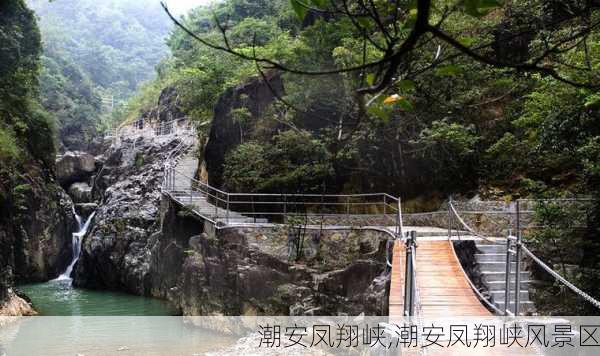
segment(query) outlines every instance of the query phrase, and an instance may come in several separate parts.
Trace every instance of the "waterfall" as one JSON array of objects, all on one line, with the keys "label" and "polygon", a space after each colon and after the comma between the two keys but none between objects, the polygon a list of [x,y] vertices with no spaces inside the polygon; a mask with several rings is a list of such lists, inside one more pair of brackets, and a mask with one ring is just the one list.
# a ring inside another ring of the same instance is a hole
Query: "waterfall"
[{"label": "waterfall", "polygon": [[72,260],[65,272],[60,275],[56,280],[71,280],[70,276],[72,272],[74,266],[78,260],[80,255],[81,249],[82,240],[86,233],[92,220],[95,215],[95,212],[92,213],[82,225],[82,218],[73,210],[74,215],[78,224],[78,231],[72,234],[72,251],[73,255]]}]

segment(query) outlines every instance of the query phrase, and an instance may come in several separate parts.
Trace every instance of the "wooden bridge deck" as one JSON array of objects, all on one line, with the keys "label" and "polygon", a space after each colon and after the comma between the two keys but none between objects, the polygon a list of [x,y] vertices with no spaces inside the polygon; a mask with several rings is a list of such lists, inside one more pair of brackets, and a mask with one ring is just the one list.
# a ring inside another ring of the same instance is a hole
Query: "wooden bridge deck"
[{"label": "wooden bridge deck", "polygon": [[416,272],[417,288],[419,289],[421,306],[421,314],[424,318],[433,317],[478,316],[488,316],[492,315],[481,303],[469,284],[463,271],[453,251],[450,241],[419,241],[416,256]]},{"label": "wooden bridge deck", "polygon": [[406,259],[404,242],[396,241],[394,245],[392,264],[392,270],[389,303],[389,315],[392,317],[397,317],[399,318],[403,316],[404,284],[405,271],[405,263]]},{"label": "wooden bridge deck", "polygon": [[[450,241],[421,241],[417,243],[416,260],[416,272],[417,286],[420,295],[421,315],[424,319],[463,317],[490,317],[494,315],[483,306],[467,281],[464,273],[455,255]],[[389,315],[393,321],[394,317],[401,318],[403,314],[404,280],[405,260],[406,259],[404,242],[396,241],[394,248],[389,304]],[[524,348],[518,347],[509,348],[501,346],[490,348],[471,348],[458,345],[449,348],[427,347],[428,355],[452,356],[489,355],[537,355],[540,353],[531,347]]]},{"label": "wooden bridge deck", "polygon": [[[479,317],[492,315],[481,303],[469,285],[458,261],[455,256],[449,241],[420,241],[417,248],[416,259],[416,278],[420,296],[421,314],[423,318],[441,318],[465,316]],[[401,317],[403,313],[405,256],[404,242],[397,241],[394,247],[393,262],[389,302],[389,315],[395,317]]]}]

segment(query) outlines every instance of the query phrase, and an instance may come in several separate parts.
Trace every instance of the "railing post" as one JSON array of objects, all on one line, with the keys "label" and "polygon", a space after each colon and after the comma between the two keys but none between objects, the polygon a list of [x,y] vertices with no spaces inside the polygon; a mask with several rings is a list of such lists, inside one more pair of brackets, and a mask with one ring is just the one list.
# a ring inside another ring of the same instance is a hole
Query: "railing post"
[{"label": "railing post", "polygon": [[347,196],[346,199],[346,215],[347,219],[349,219],[350,213],[350,196]]},{"label": "railing post", "polygon": [[416,231],[411,231],[410,235],[406,241],[405,279],[404,304],[404,316],[414,316],[414,302],[416,285],[415,284],[416,282],[413,277],[414,273],[413,269],[416,267],[412,264],[413,259],[412,255],[416,240]]},{"label": "railing post", "polygon": [[453,221],[451,205],[452,203],[452,199],[453,198],[449,197],[448,202],[448,240],[451,240],[452,236],[452,221]]},{"label": "railing post", "polygon": [[520,203],[517,199],[516,206],[517,219],[516,234],[517,239],[515,249],[516,260],[515,291],[515,298],[514,315],[518,317],[520,310],[520,273],[521,265],[520,267],[521,251],[521,240],[520,217]]},{"label": "railing post", "polygon": [[254,196],[252,196],[252,205],[253,219],[253,223],[256,224],[256,214],[254,200]]},{"label": "railing post", "polygon": [[321,216],[320,223],[321,227],[323,226],[324,222],[324,194],[321,194],[320,214]]},{"label": "railing post", "polygon": [[387,197],[384,193],[383,198],[384,207],[383,211],[384,217],[384,221],[386,220],[387,214]]},{"label": "railing post", "polygon": [[287,216],[287,194],[284,194],[283,197],[283,224],[286,224]]},{"label": "railing post", "polygon": [[219,192],[217,191],[215,191],[215,200],[214,204],[215,208],[215,215],[214,213],[215,222],[216,224],[216,220],[218,217],[218,208],[219,196]]},{"label": "railing post", "polygon": [[510,256],[511,252],[511,233],[509,230],[509,235],[507,239],[506,246],[506,257],[505,280],[505,292],[504,311],[505,315],[508,315],[510,306],[510,280],[511,266],[510,264],[511,260]]},{"label": "railing post", "polygon": [[406,251],[405,256],[405,277],[404,281],[405,285],[404,296],[404,316],[411,316],[411,309],[412,299],[411,301],[412,293],[412,250],[410,246],[410,239],[407,239],[405,247]]},{"label": "railing post", "polygon": [[229,220],[230,204],[230,195],[228,192],[227,196],[226,217],[226,224],[229,225]]}]

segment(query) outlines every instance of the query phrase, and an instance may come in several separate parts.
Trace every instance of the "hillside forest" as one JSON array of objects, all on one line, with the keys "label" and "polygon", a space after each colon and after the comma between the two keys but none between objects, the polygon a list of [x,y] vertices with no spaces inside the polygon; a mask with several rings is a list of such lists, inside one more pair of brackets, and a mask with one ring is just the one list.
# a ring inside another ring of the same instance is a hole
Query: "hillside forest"
[{"label": "hillside forest", "polygon": [[54,194],[55,154],[71,150],[94,151],[109,130],[141,119],[163,121],[177,116],[191,119],[199,129],[200,146],[198,156],[203,163],[199,178],[219,188],[234,192],[300,193],[349,193],[386,192],[403,198],[407,212],[437,209],[447,197],[492,199],[593,197],[594,202],[585,216],[586,230],[570,224],[569,213],[558,209],[544,209],[539,216],[550,228],[536,237],[556,242],[546,254],[549,259],[575,245],[580,249],[565,258],[579,268],[577,283],[594,295],[600,295],[597,273],[579,273],[600,270],[600,204],[600,2],[596,0],[395,0],[351,1],[339,0],[225,0],[198,7],[179,17],[157,1],[98,0],[9,0],[0,2],[0,219],[7,221],[28,212],[27,192],[47,189]]}]

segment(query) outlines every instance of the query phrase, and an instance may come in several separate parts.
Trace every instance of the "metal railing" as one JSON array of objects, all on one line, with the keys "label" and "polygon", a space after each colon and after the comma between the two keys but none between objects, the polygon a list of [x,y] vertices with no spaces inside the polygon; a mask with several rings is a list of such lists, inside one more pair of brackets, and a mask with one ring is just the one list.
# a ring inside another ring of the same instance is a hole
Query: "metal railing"
[{"label": "metal railing", "polygon": [[[458,232],[458,227],[456,231],[452,223],[458,220],[458,226],[466,231],[477,239],[483,240],[492,243],[505,243],[506,247],[504,293],[504,307],[502,311],[495,307],[485,298],[481,294],[473,283],[467,278],[472,288],[484,303],[498,314],[509,315],[521,315],[521,273],[523,269],[523,258],[527,257],[532,262],[547,272],[558,282],[600,310],[600,301],[580,289],[546,264],[527,247],[527,243],[523,237],[525,230],[545,228],[534,224],[530,218],[535,212],[535,204],[541,203],[543,204],[576,205],[588,204],[593,200],[589,198],[570,198],[568,199],[547,199],[543,200],[521,199],[515,201],[506,212],[494,212],[501,214],[510,214],[511,218],[505,227],[508,232],[506,238],[498,238],[486,235],[474,229],[466,223],[454,205],[452,199],[449,199],[448,210],[448,239],[452,239],[454,231]],[[477,212],[481,214],[490,212]],[[512,309],[509,307],[513,304]],[[510,300],[514,297],[514,301]]]},{"label": "metal railing", "polygon": [[115,129],[108,130],[105,138],[113,141],[113,145],[119,146],[128,141],[134,143],[140,138],[162,138],[160,137],[168,138],[174,136],[194,135],[196,133],[196,129],[193,123],[186,117],[183,118],[159,122],[150,120],[140,119],[128,125]]},{"label": "metal railing", "polygon": [[258,193],[232,193],[213,187],[206,183],[185,175],[173,167],[167,167],[166,177],[164,187],[168,193],[184,205],[188,205],[199,214],[219,227],[252,223],[272,223],[339,226],[351,225],[366,226],[392,226],[395,234],[401,237],[403,230],[400,199],[385,193],[361,194],[320,194]]}]

